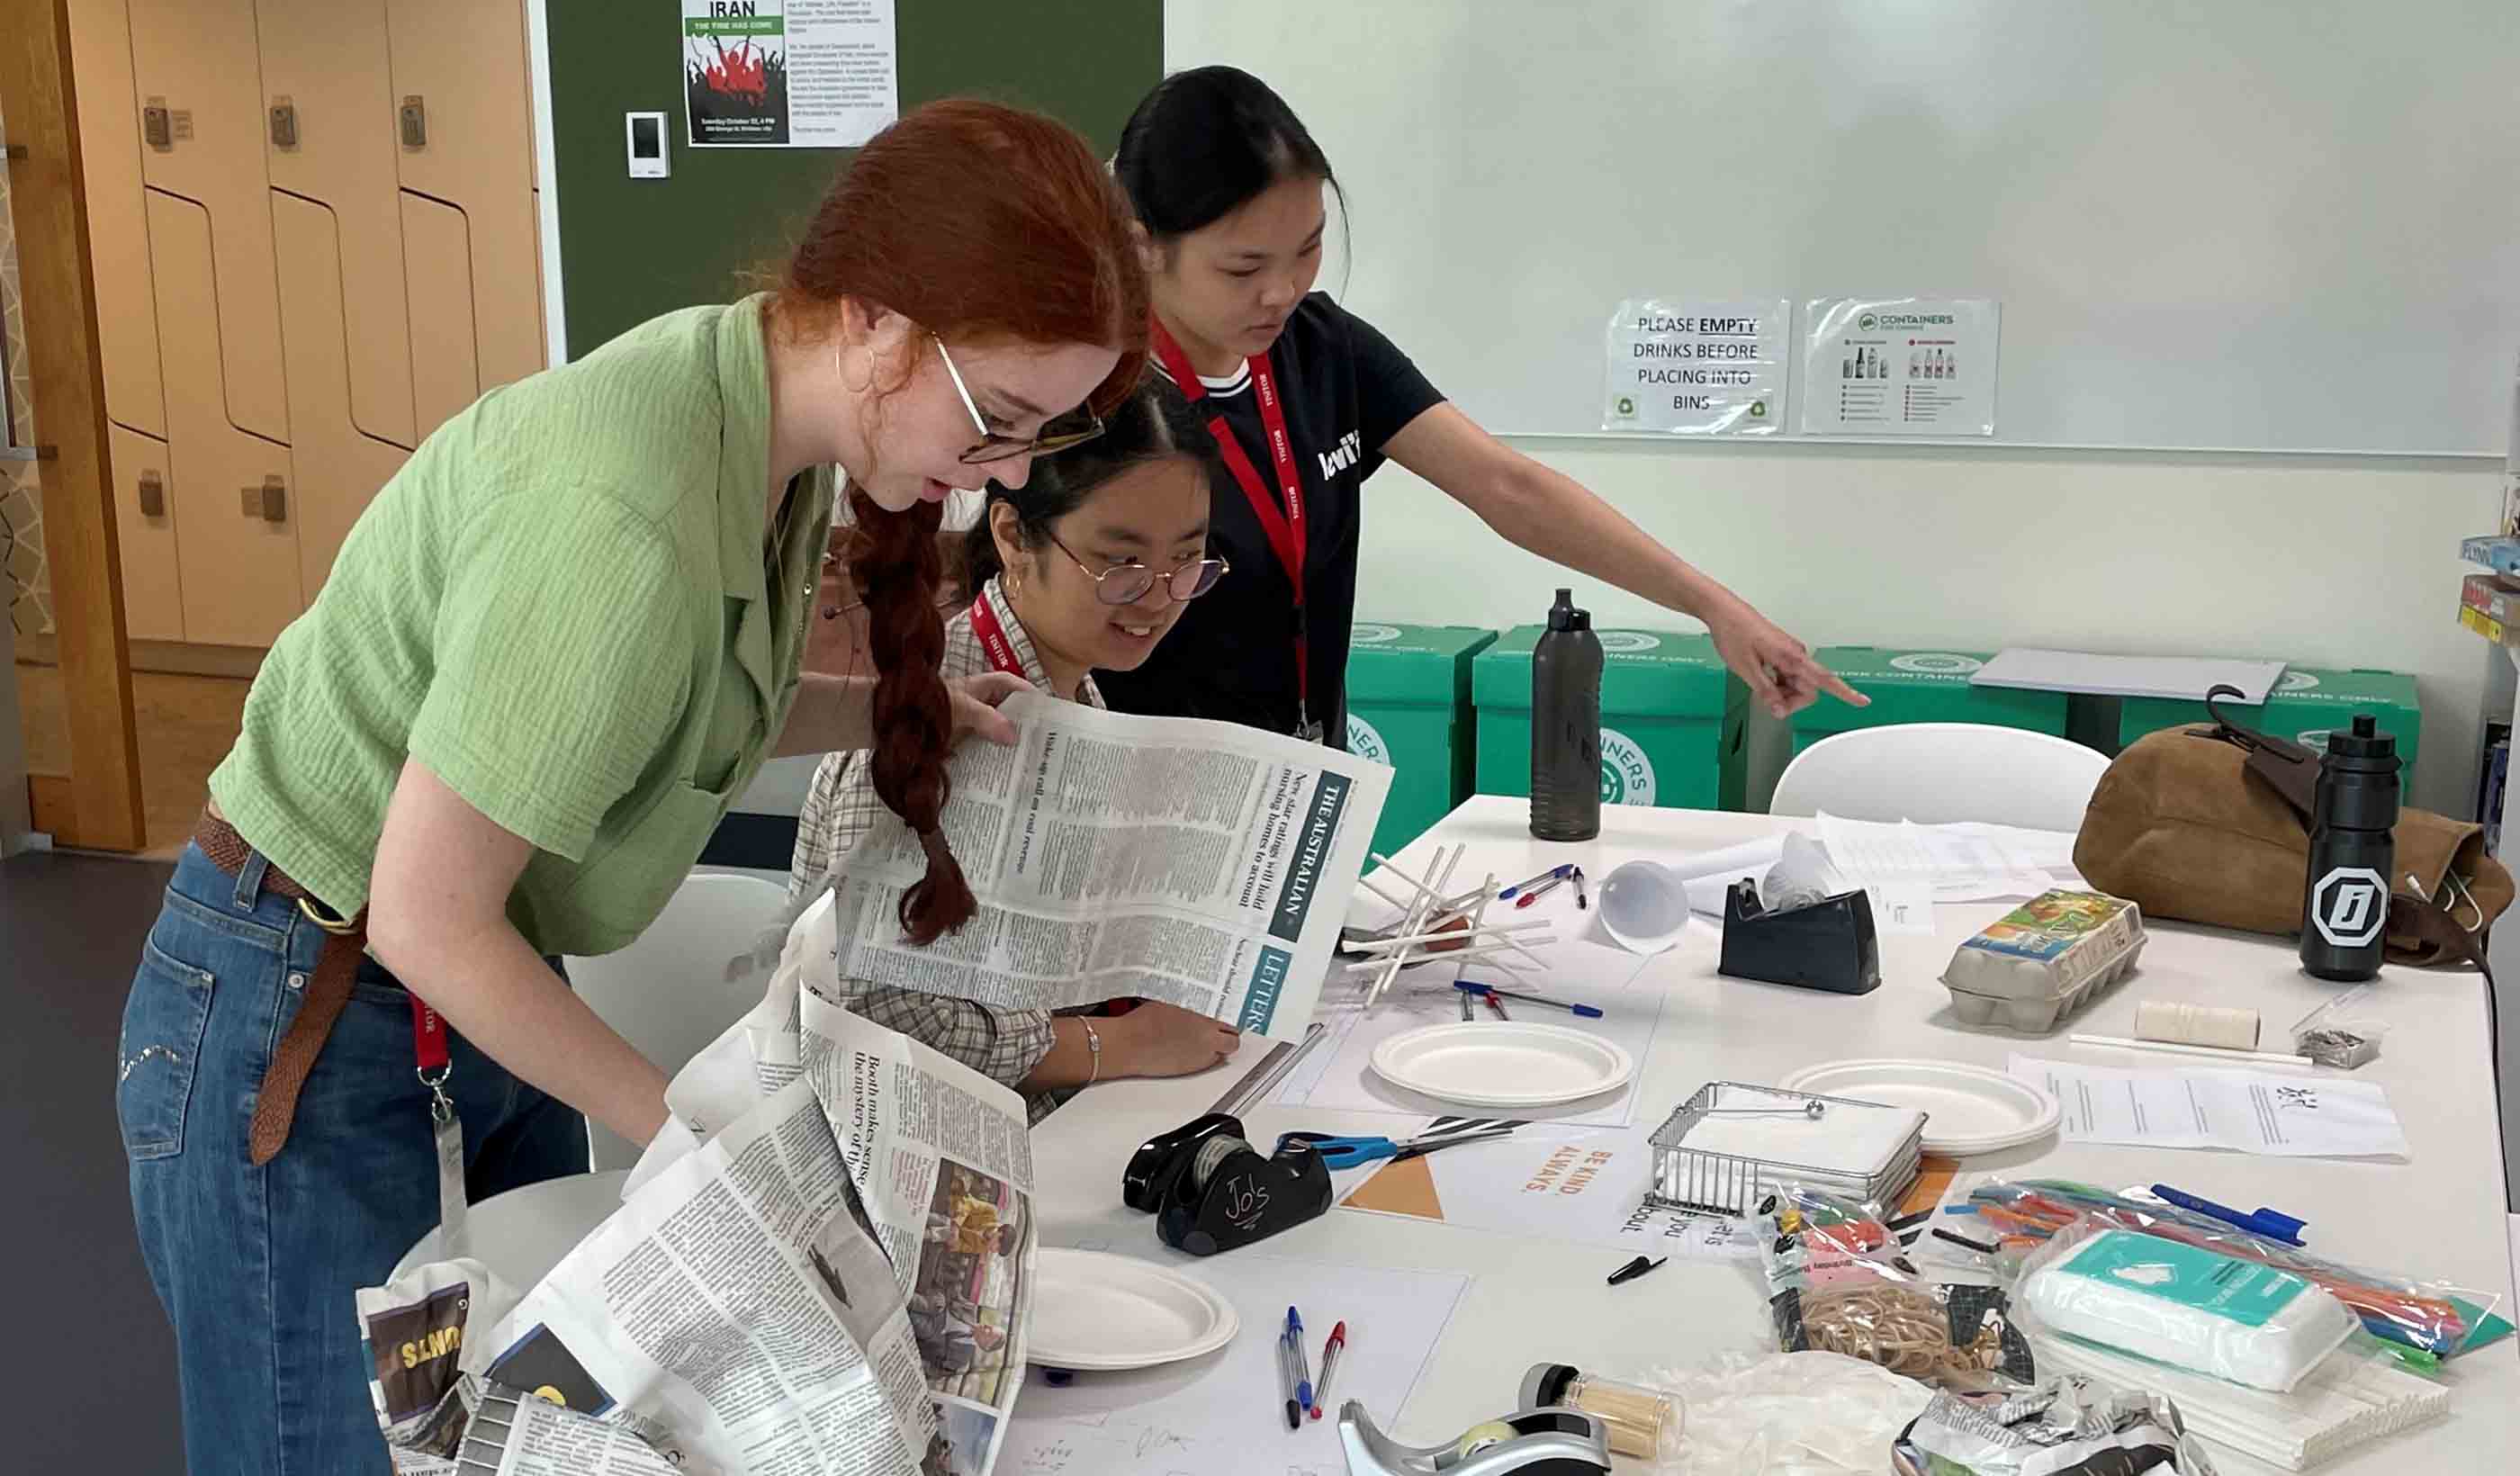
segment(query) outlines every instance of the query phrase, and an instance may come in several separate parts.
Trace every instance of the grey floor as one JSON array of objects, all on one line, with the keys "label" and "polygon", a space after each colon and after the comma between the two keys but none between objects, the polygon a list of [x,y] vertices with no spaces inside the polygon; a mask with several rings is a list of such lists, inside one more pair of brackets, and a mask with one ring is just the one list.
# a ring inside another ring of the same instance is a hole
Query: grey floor
[{"label": "grey floor", "polygon": [[12,1268],[10,1306],[19,1356],[9,1359],[9,1407],[44,1414],[12,1422],[7,1469],[175,1474],[183,1469],[172,1338],[142,1265],[132,1226],[112,1091],[119,1016],[142,940],[154,917],[169,869],[136,862],[38,853],[0,860],[0,977],[11,1023],[0,1037],[0,1138],[8,1146],[12,1201],[0,1215],[0,1264]]}]

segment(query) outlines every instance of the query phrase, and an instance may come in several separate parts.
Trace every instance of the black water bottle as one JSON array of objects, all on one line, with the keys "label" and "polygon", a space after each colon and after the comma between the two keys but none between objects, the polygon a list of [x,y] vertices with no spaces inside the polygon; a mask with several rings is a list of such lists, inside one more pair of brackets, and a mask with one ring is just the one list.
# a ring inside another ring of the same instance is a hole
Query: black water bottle
[{"label": "black water bottle", "polygon": [[2394,860],[2393,830],[2400,810],[2400,764],[2393,736],[2378,732],[2372,716],[2356,715],[2350,732],[2330,733],[2316,790],[2300,953],[2304,969],[2318,979],[2358,983],[2376,976],[2382,961]]},{"label": "black water bottle", "polygon": [[1571,590],[1558,589],[1547,628],[1534,649],[1531,764],[1531,831],[1537,838],[1552,841],[1590,840],[1598,834],[1601,783],[1600,746],[1600,688],[1604,655],[1587,611],[1571,606]]}]

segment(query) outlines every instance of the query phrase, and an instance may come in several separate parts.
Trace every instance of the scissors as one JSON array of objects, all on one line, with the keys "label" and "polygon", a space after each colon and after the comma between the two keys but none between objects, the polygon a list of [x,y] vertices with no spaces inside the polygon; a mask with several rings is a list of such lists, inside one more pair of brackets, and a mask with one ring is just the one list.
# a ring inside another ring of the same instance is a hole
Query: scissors
[{"label": "scissors", "polygon": [[1456,1144],[1486,1141],[1509,1135],[1513,1129],[1506,1124],[1471,1132],[1431,1136],[1397,1141],[1387,1137],[1342,1136],[1295,1132],[1281,1134],[1276,1148],[1280,1153],[1294,1145],[1310,1146],[1322,1156],[1327,1166],[1335,1169],[1349,1168],[1386,1158],[1397,1161],[1418,1156]]}]

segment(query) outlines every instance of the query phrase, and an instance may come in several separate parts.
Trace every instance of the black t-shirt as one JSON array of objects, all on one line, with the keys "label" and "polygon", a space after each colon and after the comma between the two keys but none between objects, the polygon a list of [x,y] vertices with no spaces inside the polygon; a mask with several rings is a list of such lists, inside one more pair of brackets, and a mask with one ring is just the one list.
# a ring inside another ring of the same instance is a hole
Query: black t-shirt
[{"label": "black t-shirt", "polygon": [[[1301,302],[1269,353],[1299,474],[1306,492],[1306,622],[1310,662],[1309,712],[1332,746],[1345,745],[1344,685],[1358,571],[1362,483],[1383,464],[1386,441],[1443,397],[1388,338],[1319,291]],[[1190,604],[1145,664],[1132,673],[1097,673],[1097,684],[1112,708],[1128,712],[1221,719],[1288,734],[1299,726],[1292,586],[1242,488],[1221,466],[1211,495],[1211,547],[1232,565],[1218,586]],[[1195,411],[1202,421],[1222,413],[1275,503],[1282,501],[1247,369],[1210,383]]]}]

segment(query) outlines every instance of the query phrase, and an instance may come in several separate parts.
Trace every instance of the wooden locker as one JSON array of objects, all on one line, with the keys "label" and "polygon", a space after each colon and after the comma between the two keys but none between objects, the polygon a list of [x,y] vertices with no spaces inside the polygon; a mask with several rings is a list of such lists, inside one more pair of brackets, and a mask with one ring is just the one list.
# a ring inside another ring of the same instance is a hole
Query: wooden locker
[{"label": "wooden locker", "polygon": [[68,10],[103,375],[108,414],[112,422],[161,439],[165,433],[163,397],[143,193],[141,115],[133,75],[132,37],[126,0],[71,0]]},{"label": "wooden locker", "polygon": [[[217,376],[178,372],[166,381],[170,452],[182,473],[166,487],[176,528],[184,638],[191,643],[264,647],[303,608],[289,447],[239,429],[231,424]],[[158,311],[164,356],[174,366],[218,364],[223,353],[223,303],[216,298],[212,217],[198,204],[152,189],[147,201]]]},{"label": "wooden locker", "polygon": [[178,550],[172,511],[173,469],[167,443],[116,425],[110,427],[110,456],[127,631],[130,639],[174,642],[184,639]]},{"label": "wooden locker", "polygon": [[[142,165],[149,186],[198,205],[206,215],[214,268],[203,296],[217,304],[217,356],[202,363],[220,366],[225,419],[239,428],[281,443],[288,439],[265,137],[253,0],[129,0],[135,85],[142,105]],[[161,342],[170,380],[198,372],[167,341],[162,285],[158,293]],[[179,441],[173,403],[180,392],[168,383],[168,434]],[[165,109],[162,127],[150,110]]]},{"label": "wooden locker", "polygon": [[[384,0],[257,0],[261,63],[270,140],[269,172],[274,188],[329,208],[338,245],[339,302],[346,341],[350,420],[362,432],[407,448],[417,445],[397,180],[396,99],[393,91]],[[291,339],[289,265],[280,263],[284,341]],[[308,433],[293,418],[303,399],[290,384],[292,442]],[[291,343],[286,362],[292,374],[300,353]],[[275,235],[285,202],[274,200]],[[312,523],[301,529],[301,545],[308,541]],[[310,572],[330,561],[311,561]]]},{"label": "wooden locker", "polygon": [[420,129],[401,139],[400,179],[404,188],[460,209],[468,223],[480,389],[518,379],[545,367],[536,250],[533,124],[525,19],[518,0],[388,0],[395,96]]},{"label": "wooden locker", "polygon": [[334,212],[312,201],[282,193],[274,200],[274,227],[281,285],[291,420],[294,432],[290,452],[300,583],[309,604],[317,597],[341,542],[373,497],[408,457],[405,449],[362,433],[354,420],[355,362],[345,352],[346,246]]},{"label": "wooden locker", "polygon": [[481,389],[474,333],[472,260],[466,215],[452,206],[404,191],[401,200],[418,432],[424,438],[447,418],[469,405]]}]

